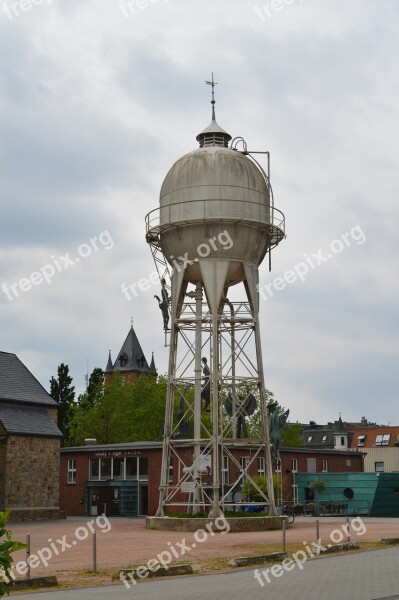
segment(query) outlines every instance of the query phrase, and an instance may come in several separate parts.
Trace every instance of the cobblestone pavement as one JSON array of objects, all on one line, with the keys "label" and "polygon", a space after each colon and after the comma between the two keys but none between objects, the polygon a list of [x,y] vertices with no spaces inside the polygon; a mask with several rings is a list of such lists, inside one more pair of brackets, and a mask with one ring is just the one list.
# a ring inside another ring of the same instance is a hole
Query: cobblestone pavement
[{"label": "cobblestone pavement", "polygon": [[[101,533],[97,526],[97,563],[99,569],[112,568],[118,569],[132,565],[144,564],[161,552],[168,549],[168,543],[174,544],[186,538],[188,545],[193,543],[193,533],[145,530],[144,519],[110,518],[111,529],[105,533]],[[90,569],[92,564],[91,534],[84,540],[76,541],[76,531],[87,524],[88,518],[72,517],[66,520],[47,522],[30,522],[9,524],[15,538],[25,542],[27,532],[31,534],[31,554],[42,548],[49,546],[49,539],[56,540],[64,537],[68,544],[76,544],[57,555],[53,554],[46,568],[40,563],[31,575],[49,575],[68,570]],[[276,545],[276,551],[281,547],[281,531],[218,534],[197,545],[186,558],[196,566],[209,559],[254,554],[258,554],[262,545]],[[371,542],[378,541],[382,538],[399,537],[399,519],[386,519],[364,518],[366,532],[360,537],[352,530],[352,541]],[[287,531],[287,543],[301,545],[304,541],[311,542],[316,541],[315,518],[297,518]],[[320,518],[320,532],[323,543],[328,543],[331,532],[342,528],[346,518]],[[16,560],[24,560],[26,554],[22,551],[14,555]]]}]

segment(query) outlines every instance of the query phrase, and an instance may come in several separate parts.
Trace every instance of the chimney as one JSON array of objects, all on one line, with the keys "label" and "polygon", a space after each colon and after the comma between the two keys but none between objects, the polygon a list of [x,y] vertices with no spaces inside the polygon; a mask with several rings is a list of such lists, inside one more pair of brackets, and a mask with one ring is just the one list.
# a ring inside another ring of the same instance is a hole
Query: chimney
[{"label": "chimney", "polygon": [[363,426],[367,426],[368,425],[368,421],[366,417],[363,416],[361,419],[361,423]]},{"label": "chimney", "polygon": [[94,438],[86,438],[84,441],[86,446],[97,445],[97,440]]}]

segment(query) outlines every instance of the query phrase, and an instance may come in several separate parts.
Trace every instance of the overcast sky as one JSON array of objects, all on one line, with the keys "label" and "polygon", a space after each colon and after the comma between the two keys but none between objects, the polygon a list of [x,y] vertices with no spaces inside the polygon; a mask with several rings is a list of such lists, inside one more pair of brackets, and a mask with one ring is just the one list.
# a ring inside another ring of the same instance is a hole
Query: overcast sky
[{"label": "overcast sky", "polygon": [[[167,351],[163,346],[162,320],[152,288],[129,301],[121,292],[121,283],[135,283],[155,270],[145,238],[145,214],[158,206],[160,186],[169,168],[180,156],[198,147],[195,137],[210,121],[210,89],[204,83],[215,71],[218,123],[232,135],[244,135],[250,149],[269,149],[272,154],[272,182],[277,207],[286,214],[287,239],[274,251],[272,274],[262,264],[260,277],[263,286],[317,254],[303,280],[291,284],[260,301],[266,384],[296,420],[326,422],[341,417],[345,420],[359,420],[363,415],[374,421],[399,425],[398,238],[399,209],[398,188],[399,88],[398,77],[399,3],[394,0],[217,0],[125,0],[35,0],[13,0],[0,7],[0,341],[0,350],[16,353],[46,388],[61,361],[69,365],[77,390],[83,390],[86,368],[105,367],[109,348],[115,360],[134,316],[134,326],[148,361],[153,350],[159,373],[166,372]],[[38,275],[43,268],[49,283]],[[89,241],[96,237],[97,251]]]}]

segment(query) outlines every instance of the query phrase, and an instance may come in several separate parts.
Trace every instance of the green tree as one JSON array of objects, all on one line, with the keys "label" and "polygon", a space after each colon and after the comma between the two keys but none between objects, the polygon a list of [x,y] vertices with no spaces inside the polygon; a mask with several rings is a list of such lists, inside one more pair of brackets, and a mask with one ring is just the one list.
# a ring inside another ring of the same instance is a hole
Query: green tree
[{"label": "green tree", "polygon": [[56,380],[53,376],[50,380],[50,395],[59,405],[58,422],[58,426],[64,436],[63,443],[64,446],[69,445],[69,433],[70,421],[74,410],[75,400],[75,389],[72,385],[72,378],[69,374],[69,367],[62,362],[58,367]]},{"label": "green tree", "polygon": [[74,445],[82,445],[85,438],[92,437],[102,444],[109,443],[119,443],[139,441],[153,441],[161,439],[162,435],[165,412],[166,390],[166,379],[162,377],[157,378],[152,375],[141,375],[134,384],[127,384],[120,373],[114,373],[108,383],[102,386],[102,391],[98,389],[93,398],[93,406],[88,405],[87,398],[79,403],[74,412],[70,425],[70,432],[71,440]]},{"label": "green tree", "polygon": [[281,434],[283,443],[285,447],[292,448],[303,447],[303,439],[301,434],[302,428],[302,424],[298,423],[289,423],[287,429],[283,430]]},{"label": "green tree", "polygon": [[99,403],[104,394],[104,371],[100,368],[95,368],[90,375],[88,383],[86,393],[79,395],[77,404],[80,409],[87,410],[92,408]]},{"label": "green tree", "polygon": [[9,517],[10,511],[0,512],[0,589],[0,598],[9,593],[9,589],[5,584],[12,580],[10,571],[13,562],[12,553],[20,550],[26,548],[26,545],[12,539],[11,532],[6,527]]}]

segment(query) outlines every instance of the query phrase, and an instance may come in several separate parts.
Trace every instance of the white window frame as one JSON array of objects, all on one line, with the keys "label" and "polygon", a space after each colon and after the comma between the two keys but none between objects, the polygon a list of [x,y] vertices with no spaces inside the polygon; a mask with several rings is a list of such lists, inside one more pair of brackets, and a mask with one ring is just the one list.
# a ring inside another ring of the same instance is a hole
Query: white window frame
[{"label": "white window frame", "polygon": [[[378,473],[384,473],[384,461],[376,461],[374,464],[375,468],[375,472]],[[377,469],[377,465],[382,465],[382,469]]]},{"label": "white window frame", "polygon": [[307,441],[307,443],[310,443],[312,441],[313,437],[312,435],[309,435]]},{"label": "white window frame", "polygon": [[298,503],[298,485],[297,483],[293,483],[292,488],[292,495],[294,504]]},{"label": "white window frame", "polygon": [[229,458],[227,455],[223,455],[222,460],[222,481],[223,485],[229,485]]},{"label": "white window frame", "polygon": [[389,445],[391,435],[389,434],[380,434],[376,436],[375,446],[385,446]]},{"label": "white window frame", "polygon": [[275,471],[277,473],[281,473],[282,469],[282,463],[281,458],[277,458],[276,462],[276,466]]},{"label": "white window frame", "polygon": [[67,468],[67,483],[70,484],[76,484],[77,472],[77,466],[76,459],[68,459]]},{"label": "white window frame", "polygon": [[327,439],[327,435],[323,435],[322,442],[322,443],[326,443]]},{"label": "white window frame", "polygon": [[327,473],[328,471],[328,459],[322,459],[322,472]]},{"label": "white window frame", "polygon": [[291,469],[292,473],[297,473],[298,471],[298,460],[297,458],[293,458],[292,460],[291,458]]},{"label": "white window frame", "polygon": [[261,476],[265,476],[265,461],[264,457],[258,457],[258,475]]},{"label": "white window frame", "polygon": [[360,447],[364,447],[365,445],[366,435],[359,435],[357,439],[357,446]]}]

